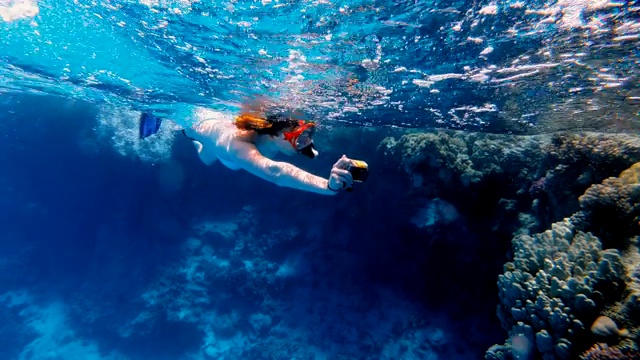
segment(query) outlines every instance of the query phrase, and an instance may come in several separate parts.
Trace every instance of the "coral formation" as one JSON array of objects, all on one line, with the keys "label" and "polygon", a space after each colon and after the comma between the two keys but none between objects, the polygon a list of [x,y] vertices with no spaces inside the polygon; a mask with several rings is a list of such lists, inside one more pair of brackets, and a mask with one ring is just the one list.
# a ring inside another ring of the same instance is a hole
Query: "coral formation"
[{"label": "coral formation", "polygon": [[[586,328],[606,304],[618,301],[624,286],[624,273],[620,255],[617,250],[602,250],[599,240],[591,234],[576,230],[568,219],[553,225],[551,230],[533,236],[521,235],[514,238],[514,261],[505,265],[505,273],[499,277],[498,283],[501,302],[498,309],[498,315],[504,328],[508,330],[511,337],[524,336],[535,352],[541,354],[543,359],[570,359],[575,352],[574,342],[580,341],[589,333]],[[599,290],[613,283],[617,296],[612,299],[609,293],[604,294]]]},{"label": "coral formation", "polygon": [[468,188],[490,175],[504,173],[513,169],[518,165],[526,166],[528,162],[539,157],[539,145],[538,138],[528,137],[526,143],[507,136],[472,134],[449,131],[440,131],[433,133],[416,133],[404,135],[398,139],[392,138],[386,138],[379,146],[385,155],[396,159],[404,171],[410,175],[414,189],[424,195],[431,197],[442,196],[453,189]]},{"label": "coral formation", "polygon": [[[558,133],[551,135],[514,136],[448,131],[441,130],[431,133],[411,133],[398,138],[388,137],[380,143],[379,150],[396,164],[409,176],[409,183],[412,187],[411,196],[437,197],[450,202],[461,211],[482,207],[486,214],[488,204],[513,204],[506,208],[498,206],[491,214],[509,214],[513,208],[520,212],[521,223],[502,221],[499,226],[514,223],[512,231],[524,226],[530,230],[541,231],[554,222],[571,215],[580,209],[578,198],[591,185],[618,174],[635,162],[640,161],[640,138],[627,134],[576,133]],[[494,221],[500,221],[501,216],[494,216]],[[528,221],[532,218],[538,218],[535,222]]]},{"label": "coral formation", "polygon": [[640,352],[626,347],[617,347],[619,346],[611,347],[604,343],[597,343],[587,351],[580,356],[581,360],[640,360]]},{"label": "coral formation", "polygon": [[[512,344],[514,338],[523,337],[530,346],[527,351],[545,359],[572,359],[584,352],[598,339],[614,345],[625,339],[636,349],[635,334],[640,326],[639,310],[640,288],[636,272],[640,266],[640,256],[637,245],[637,229],[629,225],[637,219],[638,194],[638,171],[640,165],[636,164],[616,177],[590,187],[580,199],[583,210],[560,222],[553,224],[550,230],[531,236],[523,234],[513,238],[514,259],[504,266],[505,271],[498,281],[501,302],[498,308],[498,315],[504,328],[509,331],[510,340],[503,346],[493,346],[486,354],[486,359],[506,359],[521,351]],[[597,345],[582,355],[586,359],[625,359],[633,352],[621,352],[623,348]],[[586,230],[594,229],[610,240],[604,242]],[[630,330],[618,328],[618,321]]]},{"label": "coral formation", "polygon": [[[161,324],[167,326],[184,326],[181,331],[194,331],[193,357],[207,359],[236,358],[266,359],[313,358],[352,359],[360,356],[379,359],[434,358],[441,348],[453,348],[449,334],[438,322],[446,323],[446,319],[436,321],[436,316],[416,316],[417,306],[383,289],[370,293],[363,292],[351,281],[333,273],[342,265],[331,258],[344,259],[344,255],[331,250],[328,242],[341,240],[311,241],[294,227],[282,226],[275,229],[258,222],[256,209],[246,206],[235,218],[198,221],[193,225],[193,237],[186,239],[180,250],[180,260],[167,269],[140,295],[145,308],[120,329],[119,336],[132,339],[153,331]],[[447,352],[459,352],[470,358],[465,349],[455,349]],[[394,304],[393,309],[378,310],[384,304]]]},{"label": "coral formation", "polygon": [[630,335],[626,329],[619,329],[616,323],[610,318],[606,316],[599,316],[594,322],[591,327],[591,332],[595,335],[604,338],[627,337]]},{"label": "coral formation", "polygon": [[579,199],[582,210],[581,215],[584,219],[584,226],[595,233],[608,245],[615,247],[625,246],[622,243],[632,235],[639,233],[638,218],[640,214],[640,186],[638,186],[638,171],[640,171],[640,162],[622,172],[618,178],[606,178],[602,183],[591,186]]},{"label": "coral formation", "polygon": [[417,230],[430,237],[433,233],[424,224],[429,222],[415,220],[424,218],[424,199],[441,199],[451,205],[474,231],[483,235],[477,240],[488,246],[511,240],[514,248],[513,261],[505,266],[499,281],[501,303],[498,312],[503,328],[509,332],[509,339],[505,345],[495,345],[486,354],[486,359],[528,358],[559,359],[576,358],[597,341],[589,328],[599,316],[606,315],[633,335],[639,324],[627,319],[640,318],[636,297],[638,284],[633,275],[638,263],[632,259],[637,250],[633,245],[640,215],[636,206],[640,192],[637,182],[640,166],[633,167],[618,178],[611,178],[640,160],[640,138],[630,134],[578,133],[561,133],[527,136],[509,136],[448,131],[437,131],[432,133],[414,133],[383,140],[378,149],[407,175],[414,212],[410,217]]}]

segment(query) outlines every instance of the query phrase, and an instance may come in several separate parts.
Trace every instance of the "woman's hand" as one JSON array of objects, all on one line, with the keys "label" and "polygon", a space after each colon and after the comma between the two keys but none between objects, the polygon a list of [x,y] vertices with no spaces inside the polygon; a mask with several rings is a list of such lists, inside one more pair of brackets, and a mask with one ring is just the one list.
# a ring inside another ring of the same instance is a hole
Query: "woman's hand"
[{"label": "woman's hand", "polygon": [[344,155],[343,155],[332,167],[328,183],[329,190],[337,191],[353,187],[353,179],[352,174],[347,170],[351,164],[351,160]]}]

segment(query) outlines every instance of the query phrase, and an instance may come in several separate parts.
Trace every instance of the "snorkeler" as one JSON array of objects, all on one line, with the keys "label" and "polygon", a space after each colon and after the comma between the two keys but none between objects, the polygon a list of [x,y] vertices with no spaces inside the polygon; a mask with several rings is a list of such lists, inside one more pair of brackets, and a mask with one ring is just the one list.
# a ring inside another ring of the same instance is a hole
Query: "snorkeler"
[{"label": "snorkeler", "polygon": [[[313,138],[316,128],[316,123],[280,116],[270,115],[264,117],[246,114],[242,114],[232,121],[221,113],[210,112],[208,116],[202,113],[197,114],[198,122],[193,126],[182,131],[194,144],[202,161],[209,166],[217,160],[232,170],[244,169],[250,173],[277,185],[325,195],[333,195],[343,190],[352,188],[353,182],[352,174],[348,171],[352,161],[344,155],[333,165],[328,179],[314,175],[286,162],[276,161],[269,159],[278,153],[289,155],[301,154],[313,159],[318,153],[314,147]],[[144,112],[140,118],[139,134],[141,139],[156,133],[160,127],[161,119]]]}]

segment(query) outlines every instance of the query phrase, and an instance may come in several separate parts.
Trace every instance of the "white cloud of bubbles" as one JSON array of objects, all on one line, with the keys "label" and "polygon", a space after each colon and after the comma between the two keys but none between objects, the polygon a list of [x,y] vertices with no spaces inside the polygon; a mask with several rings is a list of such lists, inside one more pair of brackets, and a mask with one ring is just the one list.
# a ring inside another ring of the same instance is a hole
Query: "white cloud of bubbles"
[{"label": "white cloud of bubbles", "polygon": [[0,0],[0,18],[5,22],[12,22],[17,20],[31,18],[35,17],[39,12],[39,8],[36,0]]},{"label": "white cloud of bubbles", "polygon": [[106,355],[102,355],[96,343],[79,336],[74,329],[70,328],[66,312],[66,304],[55,302],[43,304],[37,304],[29,293],[25,291],[12,291],[0,295],[0,306],[13,307],[21,307],[19,314],[24,321],[22,324],[34,334],[33,340],[23,348],[18,359],[42,360],[47,359],[73,359],[96,360],[122,360],[126,359],[121,354],[113,353]]},{"label": "white cloud of bubbles", "polygon": [[168,161],[171,156],[171,148],[176,133],[171,128],[171,124],[167,121],[163,121],[159,132],[151,137],[141,140],[139,137],[139,122],[140,112],[136,111],[120,109],[108,107],[104,107],[100,111],[98,118],[97,134],[103,141],[106,140],[110,142],[116,152],[124,156],[131,157],[139,157],[142,161],[155,163]]}]

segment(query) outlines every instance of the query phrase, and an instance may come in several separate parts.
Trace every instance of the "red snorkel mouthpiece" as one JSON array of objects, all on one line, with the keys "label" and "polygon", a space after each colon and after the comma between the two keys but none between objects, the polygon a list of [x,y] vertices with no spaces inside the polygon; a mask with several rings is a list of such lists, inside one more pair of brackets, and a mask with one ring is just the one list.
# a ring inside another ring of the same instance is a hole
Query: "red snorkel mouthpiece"
[{"label": "red snorkel mouthpiece", "polygon": [[[316,125],[312,122],[307,122],[300,120],[297,127],[290,132],[284,132],[284,137],[292,146],[296,150],[308,156],[313,158],[317,154],[317,150],[314,154],[313,143],[313,136],[315,133]],[[312,154],[314,156],[309,156],[308,153]]]}]

